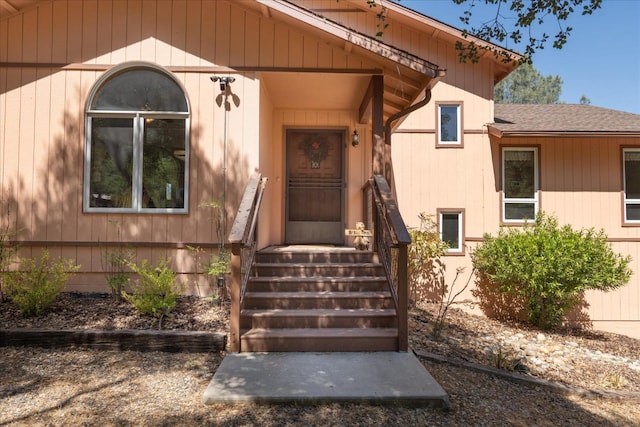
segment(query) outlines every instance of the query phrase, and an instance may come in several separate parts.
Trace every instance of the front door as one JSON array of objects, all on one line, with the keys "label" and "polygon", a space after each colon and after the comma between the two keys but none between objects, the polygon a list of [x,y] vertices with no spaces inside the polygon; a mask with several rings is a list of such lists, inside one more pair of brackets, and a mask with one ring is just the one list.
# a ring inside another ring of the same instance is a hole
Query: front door
[{"label": "front door", "polygon": [[285,241],[289,244],[344,244],[344,159],[345,131],[333,129],[286,129],[286,210]]}]

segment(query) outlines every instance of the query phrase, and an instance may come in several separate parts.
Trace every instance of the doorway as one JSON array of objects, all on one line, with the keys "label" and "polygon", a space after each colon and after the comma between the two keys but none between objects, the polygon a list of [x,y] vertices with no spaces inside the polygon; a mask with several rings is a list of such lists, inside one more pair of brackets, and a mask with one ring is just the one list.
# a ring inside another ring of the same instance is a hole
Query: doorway
[{"label": "doorway", "polygon": [[285,243],[290,244],[327,244],[344,245],[344,159],[346,131],[339,129],[296,129],[286,129],[286,200]]}]

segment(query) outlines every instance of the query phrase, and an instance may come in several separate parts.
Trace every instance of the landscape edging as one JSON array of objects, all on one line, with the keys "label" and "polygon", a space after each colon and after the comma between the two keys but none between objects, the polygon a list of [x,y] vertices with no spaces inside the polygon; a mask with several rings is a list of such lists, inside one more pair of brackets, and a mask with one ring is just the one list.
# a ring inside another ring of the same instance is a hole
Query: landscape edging
[{"label": "landscape edging", "polygon": [[541,386],[551,388],[566,395],[572,395],[587,398],[602,398],[615,399],[636,400],[640,401],[640,392],[629,392],[598,389],[587,389],[571,386],[557,382],[541,379],[528,377],[518,374],[465,361],[452,359],[442,356],[418,350],[412,350],[415,355],[419,358],[438,363],[448,364],[478,372],[495,376],[514,382],[524,384],[531,386]]},{"label": "landscape edging", "polygon": [[0,347],[17,346],[28,346],[48,348],[65,348],[78,347],[118,351],[153,351],[194,353],[201,352],[218,352],[226,349],[227,334],[216,332],[172,330],[116,329],[111,330],[91,329],[24,329],[0,329]]}]

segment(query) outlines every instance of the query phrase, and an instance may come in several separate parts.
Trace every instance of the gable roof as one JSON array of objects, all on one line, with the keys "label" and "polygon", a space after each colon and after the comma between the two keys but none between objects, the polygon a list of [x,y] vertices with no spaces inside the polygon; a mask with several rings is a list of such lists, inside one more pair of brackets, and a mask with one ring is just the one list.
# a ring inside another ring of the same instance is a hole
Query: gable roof
[{"label": "gable roof", "polygon": [[568,104],[495,104],[494,122],[488,126],[491,134],[501,138],[513,136],[600,136],[604,135],[627,136],[640,136],[640,115],[588,105]]},{"label": "gable roof", "polygon": [[[486,40],[481,39],[470,34],[465,35],[465,31],[407,7],[405,4],[397,3],[398,0],[391,0],[383,3],[387,10],[387,15],[392,18],[405,25],[419,26],[422,27],[421,31],[427,31],[423,28],[428,28],[431,37],[449,41],[454,47],[459,41],[464,44],[472,43],[481,48],[478,54],[482,58],[486,58],[493,62],[494,70],[494,83],[497,83],[517,68],[523,56],[517,52]],[[512,61],[506,61],[507,56]],[[497,56],[493,52],[501,54]]]},{"label": "gable roof", "polygon": [[[263,15],[312,35],[318,36],[330,44],[341,48],[348,54],[363,58],[377,69],[375,74],[385,75],[385,82],[383,90],[384,121],[409,107],[418,99],[424,96],[424,90],[433,87],[440,78],[445,75],[445,70],[425,59],[405,50],[329,18],[319,10],[311,10],[291,0],[257,0],[244,4],[245,7],[259,7]],[[363,121],[371,104],[371,96],[369,90],[361,102],[360,113]],[[291,71],[301,72],[310,71],[317,72],[322,70],[301,67]],[[335,70],[327,69],[326,72],[345,72],[345,70]],[[362,5],[367,7],[363,0]],[[350,72],[359,72],[355,69]],[[399,93],[398,88],[403,88]]]}]

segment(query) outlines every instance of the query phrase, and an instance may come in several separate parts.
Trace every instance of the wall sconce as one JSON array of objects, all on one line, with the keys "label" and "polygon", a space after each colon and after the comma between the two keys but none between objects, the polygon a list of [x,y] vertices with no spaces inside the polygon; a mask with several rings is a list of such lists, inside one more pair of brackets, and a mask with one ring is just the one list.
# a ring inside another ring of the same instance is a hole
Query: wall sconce
[{"label": "wall sconce", "polygon": [[211,77],[210,78],[213,83],[220,81],[219,82],[221,92],[226,92],[226,90],[228,86],[229,85],[235,81],[235,78],[233,77],[228,76],[224,77],[213,76]]},{"label": "wall sconce", "polygon": [[352,140],[351,142],[353,147],[357,147],[359,143],[359,134],[357,130],[354,130],[352,136]]}]

